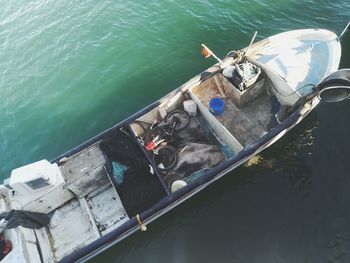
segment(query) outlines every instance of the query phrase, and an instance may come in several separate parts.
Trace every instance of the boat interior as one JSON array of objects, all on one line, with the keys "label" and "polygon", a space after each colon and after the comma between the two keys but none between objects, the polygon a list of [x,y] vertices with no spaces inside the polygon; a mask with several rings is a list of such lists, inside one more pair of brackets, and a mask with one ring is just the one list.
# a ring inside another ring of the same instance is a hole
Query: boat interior
[{"label": "boat interior", "polygon": [[[241,91],[234,79],[230,78],[230,72],[220,71],[196,85],[190,87],[184,91],[180,90],[155,108],[125,127],[138,144],[153,167],[155,173],[167,193],[172,192],[192,182],[212,168],[226,160],[231,158],[242,150],[254,144],[281,121],[280,116],[284,115],[297,102],[300,97],[279,77],[258,62],[246,57],[241,64],[248,64],[248,70],[258,72],[250,83]],[[185,110],[185,104],[189,101],[195,105],[196,111],[190,115],[190,121],[188,126],[179,132],[175,131],[170,142],[166,142],[176,149],[178,156],[176,165],[165,171],[151,159],[155,152],[147,150],[147,135],[151,126],[156,122],[166,122],[166,116],[174,111]],[[223,102],[223,110],[218,114],[211,109],[211,100],[218,98]],[[225,71],[235,71],[234,65],[230,67]],[[287,98],[286,93],[294,95]]]},{"label": "boat interior", "polygon": [[[41,258],[46,262],[58,261],[75,250],[85,246],[105,234],[117,228],[129,219],[153,206],[164,197],[193,182],[221,163],[231,158],[244,149],[251,146],[278,124],[278,112],[291,105],[282,104],[278,97],[282,91],[290,88],[260,64],[246,58],[243,63],[250,63],[250,69],[256,73],[242,91],[230,77],[235,70],[233,64],[230,72],[219,71],[193,85],[178,90],[162,99],[160,104],[125,126],[112,129],[100,140],[75,154],[57,162],[57,168],[66,183],[24,205],[22,209],[52,214],[50,225],[34,230],[19,228],[24,237],[25,249],[33,257],[40,257],[32,252],[33,240],[41,247]],[[170,134],[165,140],[156,141],[156,135],[150,133],[154,126],[168,125],[166,118],[174,111],[188,112],[188,120],[185,127],[176,131],[177,119],[173,122]],[[162,162],[156,164],[155,159],[163,146],[170,146],[176,155],[173,165],[165,169]],[[219,98],[223,104],[218,113],[210,105],[212,98]],[[191,109],[185,107],[186,104],[192,105]],[[293,98],[295,103],[298,98]]]}]

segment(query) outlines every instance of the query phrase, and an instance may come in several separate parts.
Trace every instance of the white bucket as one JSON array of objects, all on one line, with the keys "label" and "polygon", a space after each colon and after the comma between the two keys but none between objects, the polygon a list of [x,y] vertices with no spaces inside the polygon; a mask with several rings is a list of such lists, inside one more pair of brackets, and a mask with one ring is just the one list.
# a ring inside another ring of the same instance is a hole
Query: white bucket
[{"label": "white bucket", "polygon": [[174,192],[178,190],[187,185],[187,183],[185,181],[181,180],[177,180],[173,182],[171,186],[171,192]]},{"label": "white bucket", "polygon": [[235,66],[229,66],[223,70],[223,75],[227,78],[231,78],[233,77],[233,73],[235,70]]},{"label": "white bucket", "polygon": [[195,116],[197,112],[197,106],[195,102],[196,101],[191,100],[187,100],[183,102],[183,106],[185,111],[189,113],[190,116]]}]

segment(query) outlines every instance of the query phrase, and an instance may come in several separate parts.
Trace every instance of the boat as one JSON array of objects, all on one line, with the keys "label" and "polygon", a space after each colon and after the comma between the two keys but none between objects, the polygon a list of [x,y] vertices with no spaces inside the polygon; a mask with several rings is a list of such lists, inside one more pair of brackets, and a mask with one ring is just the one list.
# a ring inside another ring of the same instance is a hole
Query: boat
[{"label": "boat", "polygon": [[230,51],[225,58],[220,59],[207,47],[203,44],[203,55],[216,58],[218,62],[165,96],[136,113],[78,146],[50,161],[42,160],[14,169],[0,187],[0,240],[1,262],[35,263],[60,262],[85,262],[137,231],[147,231],[147,225],[273,144],[308,115],[321,101],[334,102],[346,99],[350,96],[350,69],[338,69],[341,56],[340,40],[344,32],[339,36],[325,29],[303,29],[281,33],[254,43],[255,35],[248,46],[238,51]]}]

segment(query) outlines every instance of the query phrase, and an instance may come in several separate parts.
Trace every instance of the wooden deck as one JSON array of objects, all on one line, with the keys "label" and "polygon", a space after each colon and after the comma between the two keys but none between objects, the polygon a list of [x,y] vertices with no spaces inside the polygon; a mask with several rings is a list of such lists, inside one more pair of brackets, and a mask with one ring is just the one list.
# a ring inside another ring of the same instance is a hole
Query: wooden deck
[{"label": "wooden deck", "polygon": [[74,155],[59,165],[59,167],[66,181],[66,187],[74,193],[74,197],[62,206],[55,210],[49,226],[44,227],[36,231],[38,238],[39,245],[45,250],[44,258],[48,259],[48,262],[58,261],[67,255],[80,248],[84,247],[98,238],[116,228],[129,219],[121,201],[114,187],[110,181],[104,167],[106,163],[103,153],[99,148],[98,142]]},{"label": "wooden deck", "polygon": [[266,134],[269,129],[269,124],[272,117],[271,108],[271,101],[265,90],[258,97],[239,108],[235,101],[231,95],[230,89],[234,88],[228,81],[224,82],[222,80],[222,76],[218,74],[218,75],[206,81],[192,90],[193,94],[197,97],[207,110],[209,110],[209,103],[212,98],[216,97],[223,98],[225,102],[224,112],[220,115],[214,117],[235,137],[240,144],[244,147],[253,143]]}]

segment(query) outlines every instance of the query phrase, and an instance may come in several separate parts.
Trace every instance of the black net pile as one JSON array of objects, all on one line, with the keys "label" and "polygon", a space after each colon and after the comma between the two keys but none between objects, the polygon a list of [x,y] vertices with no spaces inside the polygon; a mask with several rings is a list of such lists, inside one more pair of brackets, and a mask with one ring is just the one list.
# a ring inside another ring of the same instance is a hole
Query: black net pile
[{"label": "black net pile", "polygon": [[100,145],[101,150],[105,153],[109,161],[110,166],[108,169],[110,174],[113,174],[111,162],[116,161],[127,167],[127,168],[123,176],[123,182],[120,184],[114,182],[117,190],[125,209],[130,217],[142,212],[156,203],[166,194],[158,178],[150,172],[150,167],[147,160],[144,156],[142,151],[133,139],[127,134],[116,129],[112,134],[104,138]]}]

